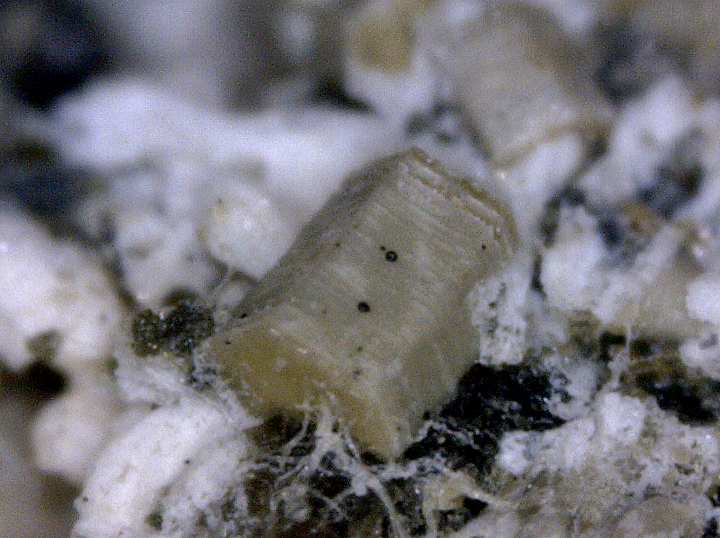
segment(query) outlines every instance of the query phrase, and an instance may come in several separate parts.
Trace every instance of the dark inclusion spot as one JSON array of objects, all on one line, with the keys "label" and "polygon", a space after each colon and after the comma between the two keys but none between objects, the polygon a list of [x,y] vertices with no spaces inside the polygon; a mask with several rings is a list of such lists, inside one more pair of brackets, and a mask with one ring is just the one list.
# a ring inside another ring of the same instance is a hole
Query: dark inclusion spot
[{"label": "dark inclusion spot", "polygon": [[650,207],[666,219],[672,217],[676,210],[695,196],[700,188],[703,176],[703,171],[700,165],[694,162],[679,162],[671,165],[663,165],[656,171],[656,182],[651,186],[641,191],[638,195],[638,199],[644,204]]},{"label": "dark inclusion spot", "polygon": [[641,190],[636,194],[639,202],[664,218],[671,218],[679,208],[683,206],[697,195],[702,185],[704,173],[699,156],[703,139],[702,134],[699,130],[692,130],[676,144],[670,157],[656,169],[654,176],[654,183]]},{"label": "dark inclusion spot", "polygon": [[613,360],[618,350],[626,344],[626,340],[625,336],[608,332],[604,332],[600,337],[598,343],[598,353],[597,357],[600,362],[604,363],[608,363]]},{"label": "dark inclusion spot", "polygon": [[441,531],[458,531],[471,520],[477,517],[480,513],[487,505],[485,502],[468,498],[464,498],[460,507],[451,510],[439,512],[439,517],[438,526]]},{"label": "dark inclusion spot", "polygon": [[701,538],[716,538],[720,535],[718,529],[718,524],[717,519],[713,517],[707,523],[705,527]]},{"label": "dark inclusion spot", "polygon": [[598,229],[605,244],[608,248],[613,248],[620,244],[620,243],[623,238],[623,233],[618,222],[608,215],[599,221],[598,225]]},{"label": "dark inclusion spot", "polygon": [[597,87],[613,102],[619,104],[636,95],[649,83],[651,77],[647,70],[648,55],[641,50],[653,47],[643,47],[643,43],[648,42],[640,35],[631,29],[630,25],[624,20],[617,24],[607,25],[601,25],[596,31],[595,39],[601,46],[597,49],[602,52],[599,63],[596,67],[593,74]]},{"label": "dark inclusion spot", "polygon": [[543,240],[544,246],[551,246],[554,240],[555,234],[558,228],[561,209],[565,207],[577,207],[586,205],[586,198],[584,193],[581,189],[572,186],[561,189],[546,205],[544,212],[540,222],[540,230]]},{"label": "dark inclusion spot", "polygon": [[367,112],[371,111],[370,106],[348,94],[341,82],[333,78],[328,78],[321,81],[314,91],[311,97],[311,102],[315,104],[328,105],[336,108],[361,112]]},{"label": "dark inclusion spot", "polygon": [[432,135],[438,143],[449,145],[465,140],[479,145],[480,141],[475,140],[476,134],[456,105],[446,102],[436,103],[430,114],[417,114],[411,118],[406,127],[407,133],[412,137],[428,134]]},{"label": "dark inclusion spot", "polygon": [[362,313],[367,313],[371,311],[369,304],[366,302],[362,301],[357,304],[357,306],[358,310]]},{"label": "dark inclusion spot", "polygon": [[[262,424],[250,430],[250,434],[256,444],[268,452],[277,451],[280,453],[283,447],[295,438],[302,430],[302,423],[297,418],[276,414],[266,419]],[[311,446],[308,450],[303,450],[299,456],[306,455],[313,451]],[[304,439],[305,444],[309,444],[311,439],[309,436]]]},{"label": "dark inclusion spot", "polygon": [[201,391],[211,388],[219,375],[216,369],[210,366],[201,364],[194,364],[187,381],[190,386],[196,390]]},{"label": "dark inclusion spot", "polygon": [[542,260],[539,255],[535,257],[533,264],[533,270],[531,280],[531,289],[534,291],[540,293],[543,297],[545,294],[541,279],[542,265]]},{"label": "dark inclusion spot", "polygon": [[397,261],[398,257],[397,253],[395,251],[389,250],[391,251],[387,251],[385,255],[385,259],[389,262],[393,262]]},{"label": "dark inclusion spot", "polygon": [[[296,419],[280,416],[273,416],[256,428],[250,431],[250,435],[263,449],[262,465],[248,477],[245,488],[248,493],[248,511],[252,517],[239,519],[234,515],[230,519],[235,519],[241,528],[247,531],[242,535],[263,536],[311,536],[322,537],[349,536],[351,520],[359,525],[371,514],[381,514],[381,503],[371,495],[359,496],[350,491],[352,480],[350,475],[336,464],[335,453],[326,453],[312,469],[306,468],[305,458],[316,449],[315,425],[311,422],[306,429]],[[299,521],[286,501],[277,498],[280,491],[276,486],[289,473],[293,473],[301,467],[303,468],[296,478],[305,488],[301,501],[308,509],[307,517]]]},{"label": "dark inclusion spot", "polygon": [[147,524],[154,530],[158,531],[162,530],[163,518],[162,514],[158,511],[154,511],[148,515],[146,519]]},{"label": "dark inclusion spot", "polygon": [[674,412],[682,423],[694,426],[700,426],[712,424],[716,420],[715,413],[711,410],[705,407],[702,395],[693,387],[678,383],[660,381],[641,377],[638,381],[642,388],[654,396],[657,400],[659,407],[666,411]]},{"label": "dark inclusion spot", "polygon": [[0,195],[12,198],[29,211],[47,223],[55,231],[66,234],[72,226],[71,216],[73,209],[81,202],[93,180],[89,173],[69,167],[49,148],[40,142],[32,140],[21,140],[11,146],[3,148],[0,164]]},{"label": "dark inclusion spot", "polygon": [[180,301],[174,309],[167,313],[156,314],[150,310],[141,311],[136,315],[132,325],[133,347],[136,354],[140,356],[154,355],[167,351],[183,356],[189,355],[199,342],[211,335],[214,329],[214,321],[209,310],[189,301]]},{"label": "dark inclusion spot", "polygon": [[27,348],[36,360],[48,363],[52,361],[56,354],[56,353],[62,342],[62,337],[56,330],[49,330],[40,333],[31,338],[27,344]]},{"label": "dark inclusion spot", "polygon": [[657,342],[643,338],[634,339],[630,344],[629,350],[631,358],[645,358],[663,353],[666,346],[666,342]]},{"label": "dark inclusion spot", "polygon": [[403,522],[410,536],[423,536],[427,531],[426,524],[422,512],[422,495],[421,490],[416,481],[411,478],[393,478],[384,483],[387,492]]},{"label": "dark inclusion spot", "polygon": [[715,401],[720,391],[720,383],[707,379],[689,379],[673,368],[665,371],[645,372],[636,377],[637,386],[645,392],[655,397],[660,408],[677,416],[681,423],[693,426],[702,426],[711,424],[717,421],[718,407]]}]

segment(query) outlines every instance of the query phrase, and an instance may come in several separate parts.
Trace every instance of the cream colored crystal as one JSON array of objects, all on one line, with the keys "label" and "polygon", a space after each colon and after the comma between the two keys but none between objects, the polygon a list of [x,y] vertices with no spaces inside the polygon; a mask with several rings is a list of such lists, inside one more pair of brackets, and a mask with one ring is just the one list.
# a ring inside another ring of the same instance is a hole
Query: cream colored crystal
[{"label": "cream colored crystal", "polygon": [[451,177],[435,162],[416,149],[378,162],[350,178],[307,227],[290,250],[238,307],[236,325],[208,341],[209,352],[219,364],[224,377],[258,409],[294,411],[306,404],[329,404],[344,418],[361,447],[386,457],[398,456],[410,441],[426,410],[447,400],[477,348],[465,299],[476,281],[497,270],[514,250],[515,231],[506,208],[466,181]]},{"label": "cream colored crystal", "polygon": [[595,134],[603,130],[611,118],[611,111],[591,82],[589,65],[582,50],[566,35],[557,20],[540,9],[518,3],[497,3],[476,19],[471,19],[459,27],[448,27],[446,35],[436,35],[435,41],[456,88],[457,97],[488,147],[493,161],[504,167],[530,152],[539,144],[571,132]]}]

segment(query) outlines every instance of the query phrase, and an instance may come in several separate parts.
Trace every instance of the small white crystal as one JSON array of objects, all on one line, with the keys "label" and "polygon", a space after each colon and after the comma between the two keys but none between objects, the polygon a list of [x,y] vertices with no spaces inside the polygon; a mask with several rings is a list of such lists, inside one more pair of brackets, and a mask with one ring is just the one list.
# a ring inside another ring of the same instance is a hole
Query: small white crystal
[{"label": "small white crystal", "polygon": [[720,274],[712,273],[708,273],[690,282],[687,287],[687,294],[686,301],[688,312],[693,318],[710,323],[717,327],[720,327]]},{"label": "small white crystal", "polygon": [[580,207],[571,209],[563,208],[560,213],[559,223],[554,245],[543,253],[541,281],[548,298],[549,303],[566,311],[589,309],[605,283],[597,266],[607,252],[597,228],[597,219]]},{"label": "small white crystal", "polygon": [[214,258],[256,279],[261,277],[274,265],[290,246],[297,232],[295,222],[283,216],[274,202],[258,188],[232,180],[217,183],[211,187],[210,202],[202,228],[201,235],[204,244]]}]

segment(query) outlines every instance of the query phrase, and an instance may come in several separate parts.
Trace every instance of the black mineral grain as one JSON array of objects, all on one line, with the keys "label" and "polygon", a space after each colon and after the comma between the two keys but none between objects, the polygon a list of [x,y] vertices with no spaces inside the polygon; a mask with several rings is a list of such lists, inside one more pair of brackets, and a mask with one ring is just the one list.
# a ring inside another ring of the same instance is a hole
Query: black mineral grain
[{"label": "black mineral grain", "polygon": [[176,306],[167,312],[157,314],[149,310],[143,310],[136,315],[132,325],[133,347],[136,354],[140,356],[154,355],[163,352],[170,352],[180,356],[188,356],[199,343],[213,333],[214,327],[214,320],[209,310],[189,301],[182,301]]}]

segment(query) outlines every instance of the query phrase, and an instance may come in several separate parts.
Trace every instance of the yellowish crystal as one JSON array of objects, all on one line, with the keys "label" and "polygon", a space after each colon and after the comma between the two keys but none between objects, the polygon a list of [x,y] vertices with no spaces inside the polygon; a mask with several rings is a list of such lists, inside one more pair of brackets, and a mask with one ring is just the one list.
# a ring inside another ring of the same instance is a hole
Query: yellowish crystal
[{"label": "yellowish crystal", "polygon": [[256,410],[294,412],[304,405],[330,405],[347,424],[361,447],[387,458],[397,457],[408,444],[426,411],[450,398],[460,375],[467,369],[477,345],[477,335],[472,331],[465,298],[475,282],[496,271],[514,250],[515,234],[512,220],[506,208],[470,183],[448,175],[439,165],[419,150],[411,150],[379,162],[348,179],[338,194],[322,208],[280,262],[240,304],[233,327],[212,338],[208,345],[225,378]]}]

